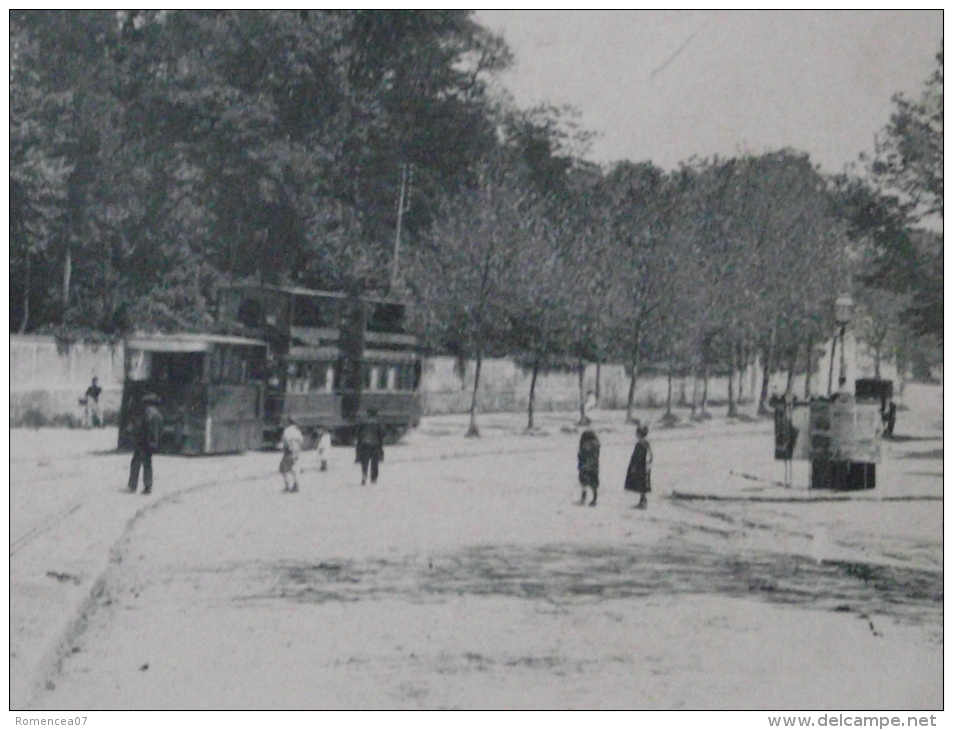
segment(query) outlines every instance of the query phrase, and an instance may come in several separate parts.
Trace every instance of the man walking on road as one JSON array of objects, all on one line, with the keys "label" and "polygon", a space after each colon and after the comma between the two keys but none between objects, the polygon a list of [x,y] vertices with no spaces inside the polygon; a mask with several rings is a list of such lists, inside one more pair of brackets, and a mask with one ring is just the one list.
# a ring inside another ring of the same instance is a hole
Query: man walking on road
[{"label": "man walking on road", "polygon": [[147,495],[151,493],[153,482],[152,456],[158,450],[160,437],[162,429],[162,417],[157,405],[160,399],[154,393],[148,393],[143,398],[144,410],[133,423],[133,454],[130,466],[130,472],[128,484],[128,492],[136,493],[138,487],[140,466],[143,472],[143,489],[142,493]]},{"label": "man walking on road", "polygon": [[384,457],[383,448],[384,439],[383,428],[377,418],[377,410],[368,408],[368,419],[359,426],[357,436],[356,461],[360,463],[362,472],[362,485],[366,484],[369,469],[372,484],[376,483],[378,476],[378,468]]}]

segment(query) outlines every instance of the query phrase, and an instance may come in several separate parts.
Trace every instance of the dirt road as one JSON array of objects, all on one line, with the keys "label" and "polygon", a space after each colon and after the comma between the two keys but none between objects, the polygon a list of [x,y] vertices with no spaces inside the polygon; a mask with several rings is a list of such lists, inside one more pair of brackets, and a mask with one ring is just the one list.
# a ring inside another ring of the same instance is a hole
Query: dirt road
[{"label": "dirt road", "polygon": [[652,433],[656,470],[650,508],[640,512],[620,486],[634,438],[617,413],[600,414],[603,486],[597,508],[576,506],[574,431],[568,414],[543,414],[539,431],[526,435],[520,416],[483,416],[481,440],[462,439],[464,418],[430,418],[405,444],[389,448],[378,485],[361,487],[351,451],[336,448],[330,472],[307,469],[301,494],[282,494],[274,453],[200,459],[158,457],[155,496],[119,494],[129,457],[113,453],[105,432],[42,432],[61,445],[42,454],[13,449],[11,497],[11,706],[36,709],[396,709],[437,708],[638,709],[939,709],[942,702],[942,412],[938,391],[923,389],[900,416],[897,441],[886,444],[876,490],[839,496],[806,490],[806,469],[796,470],[793,487],[777,486],[783,468],[772,460],[771,424],[716,422]]}]

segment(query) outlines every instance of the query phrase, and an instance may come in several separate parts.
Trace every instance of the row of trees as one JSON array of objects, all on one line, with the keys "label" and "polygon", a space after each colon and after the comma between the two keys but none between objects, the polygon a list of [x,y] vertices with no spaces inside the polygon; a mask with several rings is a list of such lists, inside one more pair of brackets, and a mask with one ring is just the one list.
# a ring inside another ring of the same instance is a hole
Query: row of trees
[{"label": "row of trees", "polygon": [[[692,159],[670,173],[647,163],[622,162],[606,170],[583,161],[587,138],[565,109],[520,110],[492,91],[494,74],[511,62],[504,41],[474,23],[468,11],[17,11],[11,14],[11,330],[116,336],[131,328],[207,328],[213,324],[216,287],[223,281],[248,280],[322,288],[388,291],[410,298],[418,330],[429,348],[475,363],[472,428],[475,433],[480,365],[488,355],[515,356],[535,376],[550,368],[582,368],[585,362],[625,361],[634,385],[646,362],[673,374],[696,373],[703,388],[708,372],[737,373],[755,357],[772,370],[812,371],[816,344],[833,333],[833,298],[849,288],[863,306],[858,323],[868,343],[885,357],[942,334],[941,238],[919,224],[942,215],[942,62],[917,102],[897,96],[896,111],[863,175],[823,177],[804,154],[791,150],[727,159]],[[738,396],[732,378],[731,411]]]},{"label": "row of trees", "polygon": [[[431,346],[476,363],[471,428],[474,432],[481,359],[488,355],[513,354],[532,371],[529,422],[532,427],[533,388],[539,371],[554,368],[575,368],[581,374],[586,362],[624,362],[630,374],[629,411],[640,369],[647,362],[663,367],[671,375],[694,372],[704,384],[711,371],[736,375],[759,355],[768,373],[776,368],[776,358],[791,372],[814,365],[815,346],[834,330],[832,301],[847,286],[846,224],[837,213],[836,192],[804,156],[787,150],[758,157],[697,161],[669,174],[650,164],[621,163],[605,174],[586,166],[568,172],[562,195],[541,195],[529,184],[518,163],[501,161],[486,167],[476,188],[446,198],[426,245],[420,246],[409,279]],[[733,377],[728,409],[737,408]],[[759,398],[767,399],[767,381]]]}]

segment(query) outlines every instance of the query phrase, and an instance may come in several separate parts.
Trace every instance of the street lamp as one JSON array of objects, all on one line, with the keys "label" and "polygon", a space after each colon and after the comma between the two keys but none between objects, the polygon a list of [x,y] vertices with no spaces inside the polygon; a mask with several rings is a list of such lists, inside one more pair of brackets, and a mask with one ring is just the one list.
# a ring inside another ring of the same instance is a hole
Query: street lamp
[{"label": "street lamp", "polygon": [[835,300],[834,311],[835,322],[839,325],[840,355],[839,390],[846,381],[846,361],[844,344],[846,328],[851,323],[854,305],[854,301],[849,294],[842,294]]}]

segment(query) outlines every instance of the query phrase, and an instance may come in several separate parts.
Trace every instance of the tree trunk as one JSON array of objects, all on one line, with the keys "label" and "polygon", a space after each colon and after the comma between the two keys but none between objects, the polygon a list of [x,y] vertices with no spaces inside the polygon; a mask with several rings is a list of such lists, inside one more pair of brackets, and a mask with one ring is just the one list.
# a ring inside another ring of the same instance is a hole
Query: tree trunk
[{"label": "tree trunk", "polygon": [[634,422],[633,414],[634,406],[634,399],[638,374],[638,364],[633,360],[630,371],[630,377],[627,397],[626,416],[626,423],[630,424]]},{"label": "tree trunk", "polygon": [[874,368],[874,377],[880,380],[881,376],[881,347],[879,342],[875,349]]},{"label": "tree trunk", "polygon": [[776,329],[772,328],[769,338],[769,343],[763,355],[764,359],[760,395],[758,407],[758,415],[767,415],[772,412],[768,407],[767,403],[769,395],[770,377],[771,372],[774,366],[773,359],[773,355],[775,347]]},{"label": "tree trunk", "polygon": [[729,372],[728,389],[728,411],[727,416],[730,418],[737,417],[737,406],[735,398],[734,379],[737,364],[734,355],[735,351],[732,347],[731,352],[733,356],[731,360],[731,364]]},{"label": "tree trunk", "polygon": [[586,425],[585,404],[586,398],[584,388],[585,364],[584,360],[580,358],[577,369],[578,373],[579,405],[580,417],[578,425],[582,426]]},{"label": "tree trunk", "polygon": [[701,413],[702,417],[707,417],[707,407],[708,385],[709,375],[707,362],[703,366],[702,381],[703,379],[703,387],[701,403]]},{"label": "tree trunk", "polygon": [[666,416],[672,416],[672,403],[673,381],[673,367],[671,359],[668,364],[667,375],[667,391],[666,412]]},{"label": "tree trunk", "polygon": [[791,349],[791,356],[788,365],[788,373],[785,394],[785,399],[790,399],[793,395],[793,388],[798,356],[798,349],[796,346]]},{"label": "tree trunk", "polygon": [[696,415],[698,390],[698,376],[697,367],[693,367],[692,374],[693,387],[692,389],[691,412],[691,418],[694,419]]},{"label": "tree trunk", "polygon": [[758,387],[758,368],[759,360],[757,357],[753,357],[750,362],[750,389],[753,395]]},{"label": "tree trunk", "polygon": [[897,396],[901,399],[903,395],[905,382],[905,375],[907,371],[907,367],[909,360],[907,348],[896,348],[894,351],[894,358],[896,369],[896,375],[898,382]]},{"label": "tree trunk", "polygon": [[805,400],[810,400],[811,394],[811,389],[813,370],[813,343],[809,340],[806,345],[806,371],[804,396]]},{"label": "tree trunk", "polygon": [[738,374],[738,384],[737,401],[740,406],[743,399],[744,372],[746,364],[746,359],[744,349],[740,344],[735,349],[733,355],[737,364]]},{"label": "tree trunk", "polygon": [[61,323],[65,326],[67,322],[67,315],[69,303],[69,297],[71,273],[71,247],[68,243],[64,257],[63,283],[62,290],[62,319]]},{"label": "tree trunk", "polygon": [[597,361],[596,364],[595,395],[597,406],[600,402],[601,394],[601,361]]},{"label": "tree trunk", "polygon": [[832,395],[834,364],[837,340],[836,334],[831,340],[829,374],[827,392],[828,397]]},{"label": "tree trunk", "polygon": [[528,421],[527,430],[530,430],[534,428],[534,411],[535,389],[537,381],[540,364],[539,358],[535,358],[533,365],[528,406]]},{"label": "tree trunk", "polygon": [[482,363],[482,351],[478,350],[476,354],[476,360],[474,380],[470,413],[470,420],[469,427],[466,433],[466,437],[480,437],[479,430],[477,426],[476,419],[478,392]]},{"label": "tree trunk", "polygon": [[24,280],[23,307],[23,312],[18,332],[21,334],[25,334],[28,324],[30,310],[29,303],[31,279],[31,257],[29,252],[27,252],[26,259],[26,268]]}]

